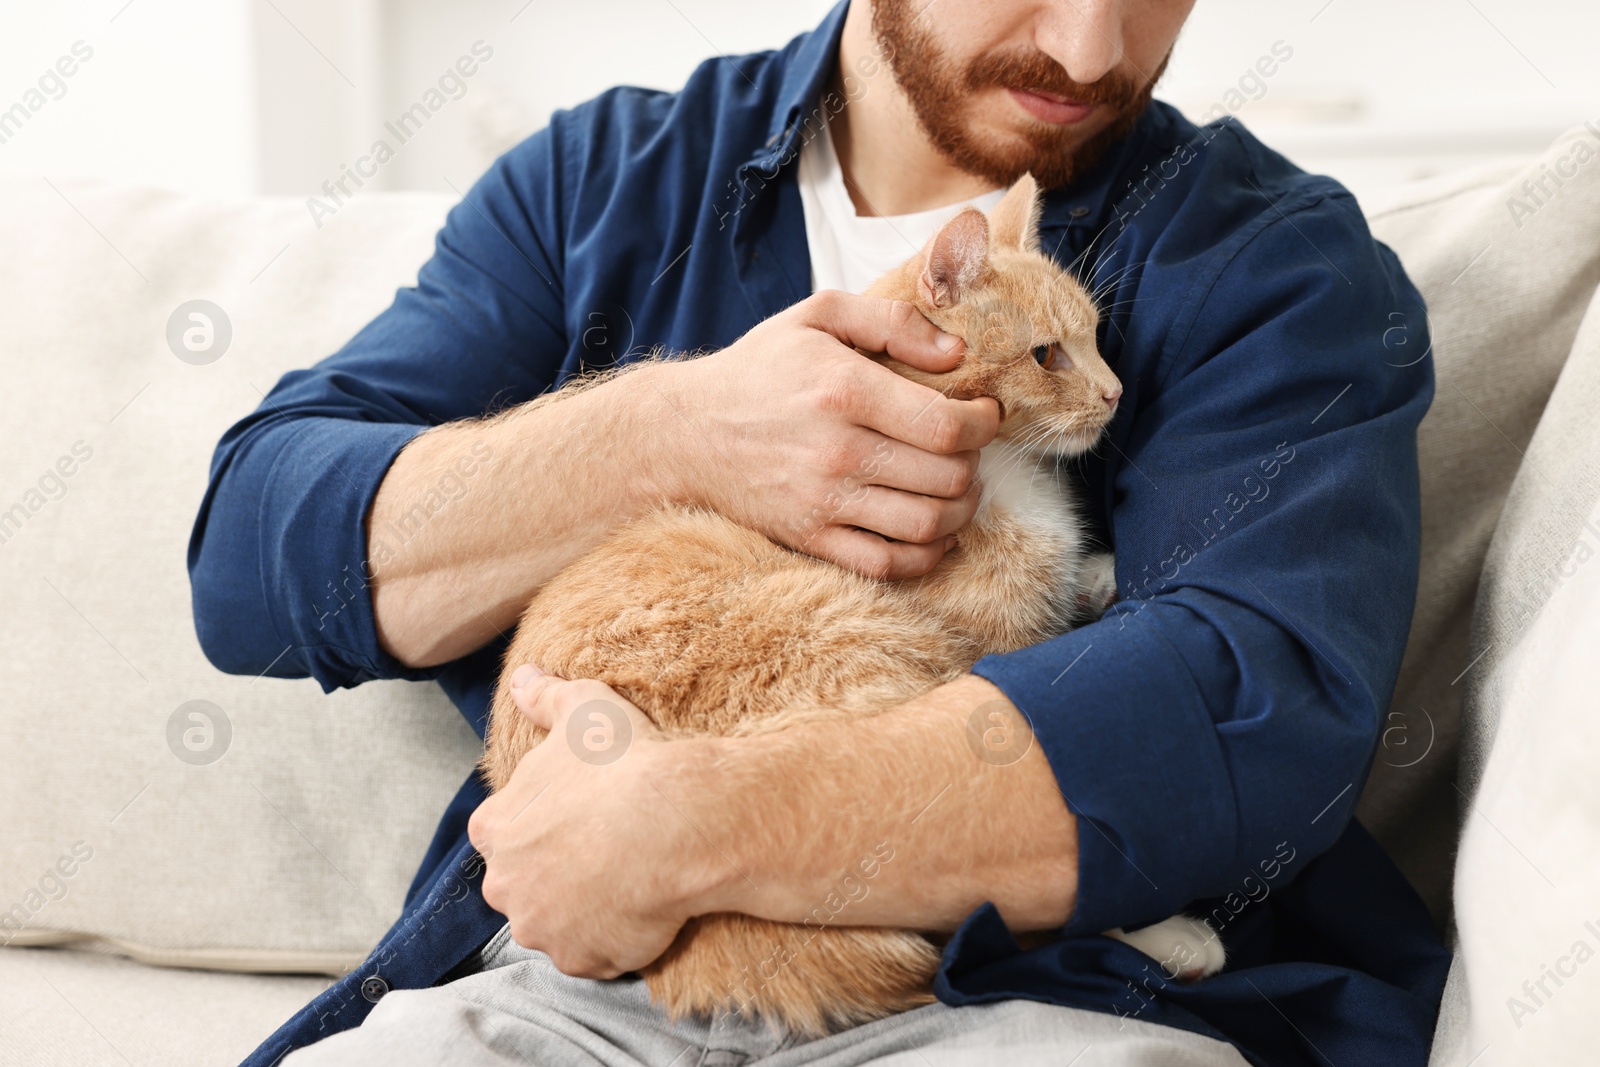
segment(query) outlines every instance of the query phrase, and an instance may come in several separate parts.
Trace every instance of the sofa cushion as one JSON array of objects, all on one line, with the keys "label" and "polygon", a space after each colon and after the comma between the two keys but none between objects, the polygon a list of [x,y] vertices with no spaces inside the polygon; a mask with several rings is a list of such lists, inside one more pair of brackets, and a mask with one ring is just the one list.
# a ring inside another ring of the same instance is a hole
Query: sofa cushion
[{"label": "sofa cushion", "polygon": [[1471,652],[1477,663],[1464,683],[1460,786],[1465,811],[1455,883],[1457,954],[1434,1052],[1440,1067],[1586,1062],[1600,1041],[1600,884],[1600,777],[1593,766],[1600,751],[1600,685],[1595,680],[1596,649],[1600,649],[1600,384],[1600,301],[1596,295],[1516,478],[1490,545],[1473,622]]},{"label": "sofa cushion", "polygon": [[162,1067],[218,1067],[239,1062],[286,1019],[329,985],[328,979],[303,976],[222,974],[182,969],[154,970],[114,956],[84,951],[15,949],[0,952],[0,987],[7,993],[6,1024],[0,1032],[0,1062],[35,1067],[126,1067],[130,1064],[158,1064]]},{"label": "sofa cushion", "polygon": [[[1395,250],[1429,306],[1437,384],[1436,398],[1419,431],[1423,523],[1419,588],[1413,626],[1375,764],[1357,813],[1423,895],[1441,926],[1448,923],[1459,801],[1455,786],[1462,695],[1475,667],[1467,638],[1478,578],[1501,509],[1600,277],[1600,138],[1584,127],[1563,134],[1541,156],[1519,165],[1497,164],[1410,184],[1362,204],[1376,236]],[[1395,321],[1385,337],[1374,339],[1374,357],[1400,364],[1421,356],[1413,324]],[[1524,190],[1524,183],[1545,180],[1542,206]],[[1560,187],[1544,176],[1553,171],[1569,176]]]},{"label": "sofa cushion", "polygon": [[[225,202],[89,183],[5,176],[0,182],[0,283],[8,302],[0,369],[6,400],[6,449],[0,477],[0,745],[7,763],[0,790],[0,943],[39,944],[91,936],[150,961],[236,969],[340,972],[360,961],[395,918],[439,815],[471,767],[479,746],[437,686],[387,682],[324,696],[315,682],[224,676],[204,660],[192,624],[184,554],[217,438],[256,404],[281,373],[332,352],[412,280],[451,199],[410,195],[357,197],[317,229],[302,202],[286,198]],[[194,299],[225,309],[210,325],[173,312]]]}]

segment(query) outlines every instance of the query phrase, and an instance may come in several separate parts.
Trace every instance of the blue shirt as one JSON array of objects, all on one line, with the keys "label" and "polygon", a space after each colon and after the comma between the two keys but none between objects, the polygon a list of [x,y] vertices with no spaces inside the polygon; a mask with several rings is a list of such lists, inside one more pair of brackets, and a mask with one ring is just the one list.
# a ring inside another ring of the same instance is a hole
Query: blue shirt
[{"label": "blue shirt", "polygon": [[[1417,897],[1352,818],[1395,681],[1415,599],[1420,529],[1415,430],[1433,395],[1432,360],[1402,357],[1428,349],[1423,302],[1391,252],[1372,238],[1355,199],[1335,181],[1302,172],[1229,119],[1198,128],[1159,101],[1082,181],[1047,194],[1041,244],[1102,296],[1101,351],[1124,385],[1122,404],[1097,454],[1062,469],[1077,482],[1094,535],[1115,549],[1121,599],[1094,625],[975,665],[1025,712],[1080,828],[1077,905],[1060,941],[1023,953],[987,905],[952,938],[935,990],[949,1004],[1023,996],[1128,1015],[1224,1037],[1259,1063],[1424,1063],[1448,960]],[[329,359],[286,376],[219,444],[188,552],[196,627],[207,657],[227,672],[316,678],[326,690],[379,678],[436,679],[481,736],[504,640],[441,667],[409,669],[379,648],[367,586],[365,515],[394,455],[423,428],[529,400],[581,370],[628,360],[657,346],[684,352],[722,346],[809,293],[809,260],[795,172],[799,147],[840,100],[828,95],[845,5],[778,52],[707,61],[676,94],[621,87],[567,112],[499,159],[450,214],[418,282]],[[252,1057],[255,1064],[359,1022],[385,989],[437,984],[504,922],[480,898],[481,864],[464,837],[466,818],[485,793],[474,776],[447,811],[400,920],[365,964],[296,1016]],[[1190,987],[1168,983],[1146,957],[1098,932],[1152,922],[1183,909],[1212,918],[1231,956],[1226,973]]]}]

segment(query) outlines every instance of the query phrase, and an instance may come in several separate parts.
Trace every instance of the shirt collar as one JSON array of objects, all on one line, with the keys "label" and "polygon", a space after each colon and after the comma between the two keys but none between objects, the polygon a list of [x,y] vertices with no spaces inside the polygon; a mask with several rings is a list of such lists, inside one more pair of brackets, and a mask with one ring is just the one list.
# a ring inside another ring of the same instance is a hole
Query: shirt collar
[{"label": "shirt collar", "polygon": [[800,38],[786,64],[770,125],[767,146],[781,158],[793,158],[782,154],[801,133],[800,115],[820,105],[820,99],[836,65],[843,28],[850,0],[841,0],[814,30]]}]

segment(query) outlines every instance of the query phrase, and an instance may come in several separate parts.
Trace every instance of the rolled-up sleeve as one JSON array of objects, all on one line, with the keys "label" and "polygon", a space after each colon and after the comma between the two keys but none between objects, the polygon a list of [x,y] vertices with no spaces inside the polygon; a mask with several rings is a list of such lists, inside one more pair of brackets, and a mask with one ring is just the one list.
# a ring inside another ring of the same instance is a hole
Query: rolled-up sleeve
[{"label": "rolled-up sleeve", "polygon": [[1109,516],[1121,599],[1099,621],[1040,645],[980,660],[973,671],[997,684],[1025,713],[1079,824],[1079,883],[1070,934],[1159,920],[1193,901],[1227,894],[1286,841],[1302,855],[1316,855],[1337,840],[1361,791],[1407,637],[1416,589],[1420,527],[1415,431],[1434,393],[1431,360],[1399,357],[1428,350],[1424,305],[1391,252],[1371,239],[1352,198],[1345,194],[1272,215],[1223,263],[1173,325],[1126,428],[1108,450]]},{"label": "rolled-up sleeve", "polygon": [[283,376],[254,412],[230,428],[214,451],[209,480],[187,549],[194,618],[200,644],[213,665],[232,673],[315,678],[326,691],[376,678],[431,679],[443,668],[410,669],[379,648],[370,595],[366,520],[378,488],[398,453],[425,428],[525,401],[554,384],[568,348],[563,314],[560,199],[554,135],[548,127],[499,159],[450,212],[415,286],[399,290],[393,303],[330,358]]}]

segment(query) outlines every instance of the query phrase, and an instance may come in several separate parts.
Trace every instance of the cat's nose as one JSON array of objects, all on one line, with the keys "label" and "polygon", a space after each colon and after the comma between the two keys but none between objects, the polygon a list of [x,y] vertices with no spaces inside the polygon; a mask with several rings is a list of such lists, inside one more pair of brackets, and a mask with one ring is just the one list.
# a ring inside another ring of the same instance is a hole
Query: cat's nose
[{"label": "cat's nose", "polygon": [[1108,388],[1103,391],[1103,396],[1109,408],[1115,410],[1122,392],[1121,384]]}]

